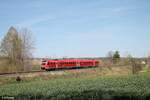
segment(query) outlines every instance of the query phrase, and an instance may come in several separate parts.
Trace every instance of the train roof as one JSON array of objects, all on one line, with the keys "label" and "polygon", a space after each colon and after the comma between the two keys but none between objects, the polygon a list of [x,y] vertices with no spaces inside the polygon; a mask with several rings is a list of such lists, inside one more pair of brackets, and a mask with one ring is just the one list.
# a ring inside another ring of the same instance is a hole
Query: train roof
[{"label": "train roof", "polygon": [[81,59],[65,59],[55,60],[51,59],[53,60],[46,60],[49,62],[59,62],[57,61],[63,62],[67,62],[80,61],[96,61],[98,60],[93,60]]}]

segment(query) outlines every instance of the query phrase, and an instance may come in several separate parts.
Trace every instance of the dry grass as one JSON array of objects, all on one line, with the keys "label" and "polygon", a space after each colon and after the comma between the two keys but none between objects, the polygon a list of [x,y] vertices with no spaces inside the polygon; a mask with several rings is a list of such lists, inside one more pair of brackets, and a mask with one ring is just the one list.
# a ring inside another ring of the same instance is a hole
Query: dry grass
[{"label": "dry grass", "polygon": [[119,67],[111,67],[111,69],[108,67],[104,67],[90,68],[84,69],[74,70],[66,71],[71,74],[77,75],[81,76],[79,75],[89,75],[93,76],[91,75],[98,76],[107,76],[118,75],[116,76],[120,75],[119,76],[123,75],[127,75],[131,74],[130,66],[123,66]]},{"label": "dry grass", "polygon": [[104,67],[88,68],[79,69],[67,70],[54,71],[46,72],[30,73],[26,74],[19,74],[9,77],[11,76],[4,77],[0,77],[0,80],[1,84],[0,82],[1,86],[3,84],[13,83],[15,82],[15,78],[18,76],[20,76],[24,82],[33,81],[44,80],[48,80],[56,78],[65,78],[63,77],[68,78],[78,77],[85,76],[117,76],[128,75],[132,73],[130,69],[130,66],[122,66],[118,67],[112,67],[110,70],[108,67]]}]

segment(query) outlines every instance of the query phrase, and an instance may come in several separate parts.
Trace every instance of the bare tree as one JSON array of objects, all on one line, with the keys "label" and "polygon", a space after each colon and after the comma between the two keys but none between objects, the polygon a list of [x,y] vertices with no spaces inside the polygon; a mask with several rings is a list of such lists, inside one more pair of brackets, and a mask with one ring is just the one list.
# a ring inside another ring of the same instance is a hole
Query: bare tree
[{"label": "bare tree", "polygon": [[109,51],[107,54],[107,57],[111,59],[113,58],[114,52],[113,51]]},{"label": "bare tree", "polygon": [[131,59],[132,67],[132,73],[134,74],[138,74],[142,69],[144,67],[133,58]]},{"label": "bare tree", "polygon": [[113,51],[109,51],[106,56],[107,56],[111,64],[113,62],[113,58],[114,52]]},{"label": "bare tree", "polygon": [[8,31],[6,35],[3,39],[1,43],[1,48],[0,46],[1,52],[1,57],[2,55],[8,58],[8,66],[10,63],[10,65],[14,67],[12,68],[13,67],[9,67],[9,70],[15,70],[19,69],[18,70],[22,70],[21,66],[20,68],[18,68],[17,64],[21,64],[20,60],[19,60],[21,57],[21,48],[20,50],[21,46],[21,39],[19,37],[17,30],[13,27],[11,27]]},{"label": "bare tree", "polygon": [[133,58],[131,54],[128,54],[126,57],[126,64],[129,65],[132,63]]},{"label": "bare tree", "polygon": [[106,56],[108,58],[107,63],[106,61],[104,65],[108,67],[110,70],[113,63],[113,58],[114,52],[113,51],[109,51]]},{"label": "bare tree", "polygon": [[31,62],[30,58],[32,58],[32,52],[34,48],[34,41],[32,32],[26,28],[22,28],[21,30],[20,28],[19,34],[22,41],[22,60],[24,68],[24,70],[30,70],[31,68],[31,63],[30,60]]},{"label": "bare tree", "polygon": [[31,32],[26,29],[22,29],[19,31],[13,27],[10,27],[10,28],[7,33],[4,37],[1,43],[0,48],[0,52],[1,56],[8,58],[8,60],[11,65],[11,69],[20,70],[24,70],[24,66],[28,63],[25,61],[31,57],[33,46],[31,35]]}]

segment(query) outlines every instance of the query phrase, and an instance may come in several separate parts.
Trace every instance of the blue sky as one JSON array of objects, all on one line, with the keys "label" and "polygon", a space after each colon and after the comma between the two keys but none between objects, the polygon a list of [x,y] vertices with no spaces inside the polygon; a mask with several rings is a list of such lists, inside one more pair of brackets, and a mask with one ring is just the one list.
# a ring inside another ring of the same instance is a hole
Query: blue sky
[{"label": "blue sky", "polygon": [[147,56],[150,50],[150,0],[0,0],[0,37],[2,38],[8,30],[10,26],[21,27],[26,27],[34,33],[35,41],[35,46],[36,48],[33,53],[35,57],[66,57],[64,56],[71,57],[93,57],[106,56],[108,51],[119,50],[123,57],[129,53],[137,57],[142,57]]}]

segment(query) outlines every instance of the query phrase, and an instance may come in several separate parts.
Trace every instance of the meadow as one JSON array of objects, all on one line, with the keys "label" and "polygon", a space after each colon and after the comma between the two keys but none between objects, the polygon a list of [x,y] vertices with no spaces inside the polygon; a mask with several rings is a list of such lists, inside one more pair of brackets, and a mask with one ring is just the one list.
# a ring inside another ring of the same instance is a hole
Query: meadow
[{"label": "meadow", "polygon": [[7,84],[0,85],[0,96],[4,97],[5,96],[9,96],[19,100],[21,99],[34,100],[45,100],[49,99],[56,100],[67,100],[65,99],[77,100],[81,99],[82,100],[97,100],[95,99],[102,100],[150,100],[150,72],[148,71],[134,75],[130,74],[126,75],[111,75],[103,76],[97,73],[101,72],[97,70],[96,74],[89,74],[89,75],[81,73],[76,74],[68,72],[68,74],[62,75],[54,78],[47,77],[46,79],[38,77],[36,80],[24,81],[17,83],[19,82],[14,82]]}]

